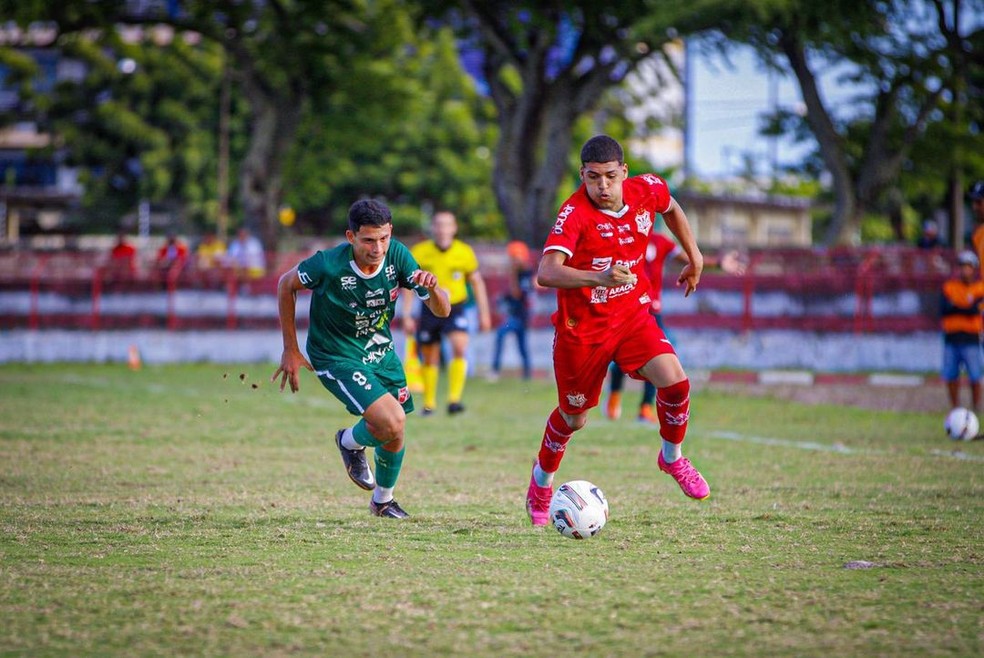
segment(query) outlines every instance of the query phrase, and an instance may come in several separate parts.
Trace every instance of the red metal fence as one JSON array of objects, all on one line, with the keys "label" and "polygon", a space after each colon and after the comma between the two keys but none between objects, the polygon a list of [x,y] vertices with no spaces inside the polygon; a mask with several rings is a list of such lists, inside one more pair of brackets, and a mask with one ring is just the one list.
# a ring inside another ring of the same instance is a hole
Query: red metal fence
[{"label": "red metal fence", "polygon": [[[664,316],[671,327],[721,328],[739,331],[774,328],[841,332],[901,332],[937,330],[940,287],[953,268],[953,254],[945,250],[928,251],[895,247],[761,250],[746,254],[748,266],[745,276],[734,276],[711,270],[704,273],[698,293],[685,300],[674,285],[676,273],[671,264],[665,277]],[[198,270],[192,263],[158,272],[150,264],[132,275],[114,272],[92,252],[46,252],[14,250],[0,253],[0,329],[27,328],[113,329],[120,328],[212,329],[269,328],[279,327],[275,298],[278,275],[308,254],[288,253],[269,258],[269,275],[255,279],[240,279],[231,269]],[[477,249],[490,295],[494,301],[507,287],[505,251],[503,245],[482,245]],[[548,327],[554,296],[546,289],[534,296],[533,326]]]}]

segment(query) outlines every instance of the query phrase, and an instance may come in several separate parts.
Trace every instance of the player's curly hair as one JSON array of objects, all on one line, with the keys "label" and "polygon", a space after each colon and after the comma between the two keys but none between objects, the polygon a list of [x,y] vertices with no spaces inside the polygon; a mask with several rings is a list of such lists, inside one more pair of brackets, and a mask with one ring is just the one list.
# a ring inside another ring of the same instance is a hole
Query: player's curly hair
[{"label": "player's curly hair", "polygon": [[392,223],[392,213],[385,203],[372,199],[360,199],[351,205],[348,214],[348,228],[354,233],[358,233],[359,229],[364,226],[380,227]]},{"label": "player's curly hair", "polygon": [[624,155],[623,150],[618,141],[611,137],[606,135],[598,135],[591,138],[583,145],[580,155],[582,164],[590,163],[602,163],[615,161],[620,164],[624,164]]}]

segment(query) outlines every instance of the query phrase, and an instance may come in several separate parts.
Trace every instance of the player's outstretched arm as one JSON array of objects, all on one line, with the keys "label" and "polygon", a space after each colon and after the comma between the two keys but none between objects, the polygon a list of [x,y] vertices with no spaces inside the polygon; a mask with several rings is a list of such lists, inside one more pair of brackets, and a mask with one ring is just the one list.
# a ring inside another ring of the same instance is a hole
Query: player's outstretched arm
[{"label": "player's outstretched arm", "polygon": [[289,271],[282,275],[278,283],[278,308],[283,340],[283,350],[280,364],[271,377],[273,383],[280,376],[280,389],[282,392],[288,382],[293,393],[299,390],[299,372],[302,367],[312,371],[314,369],[300,350],[297,339],[295,318],[296,306],[296,293],[304,287],[299,278],[296,265]]},{"label": "player's outstretched arm", "polygon": [[422,270],[418,270],[413,279],[415,283],[422,286],[428,290],[429,296],[423,302],[434,315],[438,317],[448,317],[450,314],[451,306],[447,292],[437,285],[437,278],[433,273]]}]

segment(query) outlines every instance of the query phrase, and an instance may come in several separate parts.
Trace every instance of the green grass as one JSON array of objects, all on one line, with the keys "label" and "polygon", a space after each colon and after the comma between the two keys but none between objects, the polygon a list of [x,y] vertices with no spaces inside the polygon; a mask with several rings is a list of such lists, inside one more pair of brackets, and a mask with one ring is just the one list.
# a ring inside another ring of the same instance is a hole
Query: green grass
[{"label": "green grass", "polygon": [[[400,523],[368,516],[368,496],[346,480],[331,436],[351,419],[307,372],[298,395],[282,394],[266,380],[274,366],[185,365],[128,370],[121,365],[0,366],[0,654],[89,655],[553,656],[577,653],[596,656],[981,656],[984,585],[984,441],[957,445],[943,438],[939,414],[888,413],[696,392],[686,451],[712,483],[711,500],[692,502],[655,465],[659,437],[652,428],[595,417],[570,445],[558,478],[592,480],[607,493],[613,516],[601,536],[580,543],[528,525],[522,505],[530,466],[554,398],[552,382],[469,382],[464,416],[409,417],[407,455],[397,497],[413,518]],[[861,560],[877,565],[865,570],[844,567]]]}]

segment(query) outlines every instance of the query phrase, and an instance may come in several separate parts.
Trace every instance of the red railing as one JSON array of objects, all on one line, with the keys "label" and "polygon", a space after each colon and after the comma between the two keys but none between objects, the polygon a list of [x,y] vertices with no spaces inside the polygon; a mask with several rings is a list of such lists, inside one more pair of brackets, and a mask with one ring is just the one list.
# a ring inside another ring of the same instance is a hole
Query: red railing
[{"label": "red railing", "polygon": [[[789,329],[842,332],[903,332],[938,329],[938,291],[953,266],[953,254],[947,251],[921,251],[903,246],[856,249],[792,249],[756,251],[746,254],[747,271],[744,277],[706,270],[697,294],[681,305],[682,295],[674,285],[676,269],[668,265],[663,293],[666,321],[673,328],[701,327],[748,331],[760,329]],[[120,328],[210,329],[273,328],[279,326],[275,298],[277,277],[307,254],[282,254],[270,260],[269,275],[256,279],[241,279],[231,269],[199,270],[192,263],[160,272],[148,266],[133,274],[113,270],[96,255],[85,252],[44,252],[0,251],[0,329],[25,328],[115,329]],[[497,322],[501,320],[494,302],[507,288],[505,247],[487,244],[477,249]],[[547,328],[555,296],[546,289],[534,297],[532,325]],[[716,297],[725,300],[717,306],[709,300]],[[181,307],[182,294],[192,299]],[[189,303],[210,307],[187,309]],[[297,318],[302,327],[307,318]]]}]

